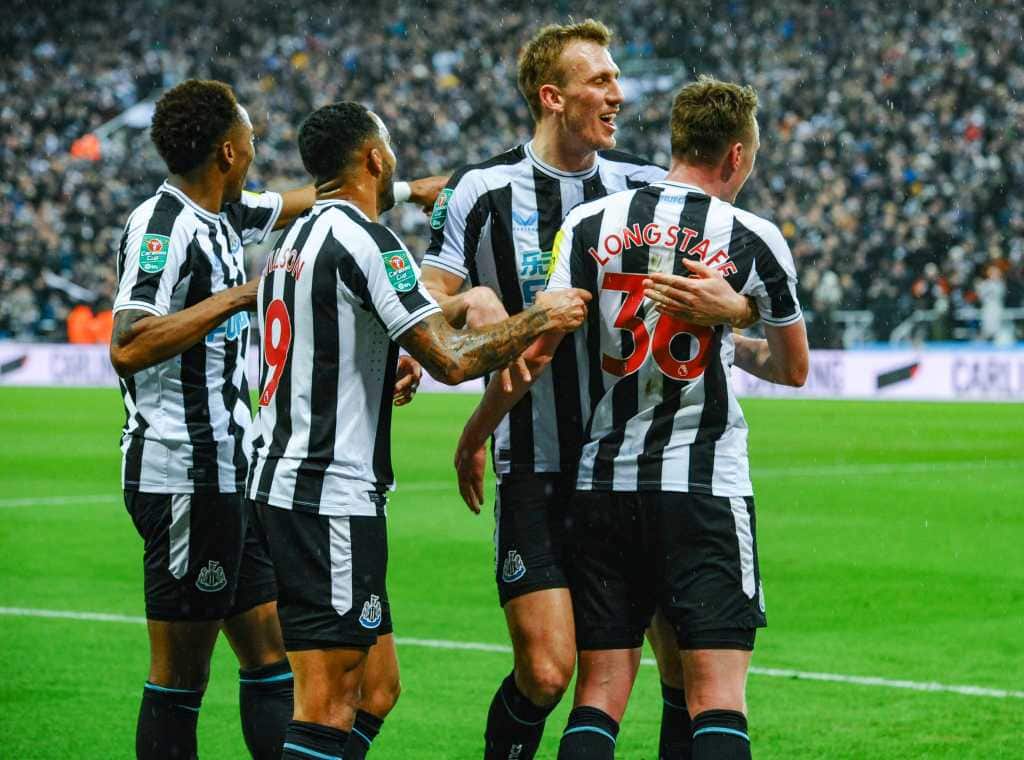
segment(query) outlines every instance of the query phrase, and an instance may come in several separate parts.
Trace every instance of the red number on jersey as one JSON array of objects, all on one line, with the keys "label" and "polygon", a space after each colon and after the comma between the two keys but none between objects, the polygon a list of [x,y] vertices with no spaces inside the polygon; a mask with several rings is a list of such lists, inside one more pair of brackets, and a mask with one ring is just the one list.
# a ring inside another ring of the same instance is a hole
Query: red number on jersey
[{"label": "red number on jersey", "polygon": [[271,372],[259,399],[260,406],[267,406],[273,398],[283,374],[292,338],[292,331],[289,314],[283,300],[275,299],[268,306],[264,321],[264,359]]},{"label": "red number on jersey", "polygon": [[[706,368],[708,359],[707,354],[714,333],[712,328],[692,324],[682,319],[663,314],[659,315],[652,339],[643,320],[637,315],[644,299],[643,282],[646,276],[642,274],[609,272],[605,274],[601,289],[625,292],[627,296],[614,322],[615,328],[631,331],[635,350],[630,355],[621,359],[604,354],[602,358],[602,368],[610,374],[620,377],[637,372],[646,360],[650,348],[659,370],[668,377],[678,380],[692,380],[700,377]],[[673,338],[686,333],[697,341],[698,348],[694,357],[683,360],[676,359],[671,350]]]}]

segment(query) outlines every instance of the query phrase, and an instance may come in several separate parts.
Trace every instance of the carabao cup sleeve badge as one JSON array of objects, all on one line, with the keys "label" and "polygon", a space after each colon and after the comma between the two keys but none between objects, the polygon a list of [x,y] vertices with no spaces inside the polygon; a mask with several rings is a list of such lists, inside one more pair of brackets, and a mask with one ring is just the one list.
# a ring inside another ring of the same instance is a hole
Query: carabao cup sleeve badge
[{"label": "carabao cup sleeve badge", "polygon": [[399,249],[382,253],[385,270],[392,287],[399,292],[409,292],[416,286],[417,280],[416,271],[411,261],[408,253],[404,250]]},{"label": "carabao cup sleeve badge", "polygon": [[450,199],[453,193],[453,189],[449,188],[445,188],[441,190],[436,199],[431,216],[430,222],[432,229],[440,229],[444,226],[447,215],[448,205]]},{"label": "carabao cup sleeve badge", "polygon": [[140,248],[139,267],[142,271],[149,273],[156,273],[162,271],[166,264],[169,245],[169,236],[155,234],[144,234]]}]

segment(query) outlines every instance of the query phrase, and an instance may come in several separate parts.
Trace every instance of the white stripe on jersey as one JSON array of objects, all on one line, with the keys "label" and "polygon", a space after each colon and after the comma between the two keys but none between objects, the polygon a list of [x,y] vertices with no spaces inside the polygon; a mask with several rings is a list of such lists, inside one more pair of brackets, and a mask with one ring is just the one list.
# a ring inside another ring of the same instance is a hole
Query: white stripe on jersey
[{"label": "white stripe on jersey", "polygon": [[350,202],[318,202],[310,213],[293,222],[269,258],[258,295],[262,367],[260,408],[254,426],[255,441],[248,493],[252,499],[287,509],[296,507],[332,516],[377,514],[381,491],[394,487],[389,454],[391,402],[398,351],[393,339],[440,309],[419,282],[418,268],[403,244],[388,228],[370,221]]},{"label": "white stripe on jersey", "polygon": [[[217,487],[221,492],[235,492],[244,483],[250,414],[245,374],[249,319],[246,313],[235,315],[181,355],[141,371],[120,383],[128,419],[122,433],[122,482],[125,489],[159,493],[191,493],[197,485]],[[244,193],[239,203],[227,204],[218,216],[200,207],[179,189],[165,182],[154,196],[132,211],[123,233],[117,263],[118,287],[113,311],[139,310],[158,316],[175,313],[218,292],[245,282],[243,244],[260,240],[275,224],[283,205],[279,193]]]},{"label": "white stripe on jersey", "polygon": [[[718,496],[751,496],[747,455],[747,425],[730,383],[734,350],[731,329],[703,328],[659,315],[642,295],[643,276],[652,271],[687,273],[680,260],[698,257],[721,272],[736,290],[755,298],[766,322],[779,326],[801,320],[792,255],[773,224],[703,193],[699,188],[662,181],[642,190],[626,191],[578,207],[570,213],[561,229],[548,288],[553,290],[577,285],[590,288],[595,296],[588,321],[574,336],[581,398],[589,399],[588,433],[579,465],[577,487],[588,490],[701,492]],[[600,398],[588,398],[595,388]]]},{"label": "white stripe on jersey", "polygon": [[[593,167],[577,172],[563,172],[540,161],[529,143],[482,163],[456,171],[446,190],[444,214],[434,216],[441,221],[423,262],[490,288],[499,294],[511,315],[530,305],[546,280],[547,266],[557,230],[568,211],[579,203],[664,178],[665,170],[617,151],[599,152]],[[499,424],[494,434],[495,469],[499,476],[513,472],[555,472],[575,466],[582,437],[581,417],[570,343],[550,370],[541,376],[524,399]]]}]

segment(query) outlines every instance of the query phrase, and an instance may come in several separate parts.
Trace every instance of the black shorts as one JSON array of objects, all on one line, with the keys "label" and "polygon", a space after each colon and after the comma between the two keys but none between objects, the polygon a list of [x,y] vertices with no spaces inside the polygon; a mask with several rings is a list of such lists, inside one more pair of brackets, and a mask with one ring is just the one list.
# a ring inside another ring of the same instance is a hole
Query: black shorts
[{"label": "black shorts", "polygon": [[568,583],[564,568],[564,543],[566,511],[574,488],[574,475],[553,474],[515,474],[503,476],[496,489],[495,508],[495,574],[501,606],[512,599],[537,590],[568,587]]},{"label": "black shorts", "polygon": [[382,503],[377,516],[329,516],[280,508],[261,503],[256,504],[257,513],[265,531],[276,571],[279,592],[278,609],[286,651],[292,651],[341,647],[371,647],[379,636],[392,633],[393,628],[386,586],[387,549],[386,520]]},{"label": "black shorts", "polygon": [[601,491],[577,491],[568,510],[573,526],[567,537],[567,562],[579,650],[638,648],[657,606],[675,630],[680,649],[753,649],[755,629],[766,625],[756,546],[756,527],[753,498],[662,492],[624,493]]},{"label": "black shorts", "polygon": [[252,509],[240,493],[223,493],[213,490],[200,490],[192,494],[160,494],[124,491],[125,505],[144,543],[144,582],[147,619],[163,621],[201,621],[228,618],[276,598],[276,584],[268,552],[252,516]]}]

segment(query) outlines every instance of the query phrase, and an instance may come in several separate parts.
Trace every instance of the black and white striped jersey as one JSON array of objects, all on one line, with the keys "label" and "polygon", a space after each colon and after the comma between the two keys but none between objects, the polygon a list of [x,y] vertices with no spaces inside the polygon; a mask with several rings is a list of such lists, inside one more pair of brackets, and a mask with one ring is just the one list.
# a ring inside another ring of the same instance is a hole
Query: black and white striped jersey
[{"label": "black and white striped jersey", "polygon": [[[601,151],[592,167],[581,172],[564,172],[540,161],[529,142],[485,162],[459,169],[439,196],[431,220],[433,232],[431,245],[423,260],[424,266],[434,266],[470,280],[472,284],[490,286],[501,298],[510,316],[531,305],[537,292],[544,288],[555,236],[565,216],[575,205],[629,188],[642,187],[665,176],[665,170],[621,151]],[[575,467],[583,432],[576,389],[575,359],[570,341],[564,341],[550,367],[496,429],[493,440],[495,473],[571,471]]]},{"label": "black and white striped jersey", "polygon": [[394,487],[390,448],[392,401],[398,355],[397,337],[440,308],[419,281],[418,268],[402,242],[385,226],[371,221],[354,205],[341,201],[319,202],[288,228],[269,258],[259,290],[259,327],[262,338],[259,409],[254,424],[253,454],[248,486],[248,497],[277,507],[335,515],[375,515],[381,492]]},{"label": "black and white striped jersey", "polygon": [[701,327],[658,313],[644,297],[643,280],[652,271],[688,274],[683,258],[698,259],[721,272],[736,291],[754,297],[766,325],[785,326],[803,319],[796,295],[796,272],[788,245],[776,225],[704,193],[695,187],[662,180],[640,190],[622,192],[575,208],[566,219],[556,241],[548,290],[577,286],[594,294],[584,326],[571,337],[579,356],[578,395],[587,424],[576,486],[584,490],[693,492],[727,497],[752,495],[747,456],[747,426],[731,384],[730,371],[734,355],[732,332],[727,326]]},{"label": "black and white striped jersey", "polygon": [[[127,415],[121,444],[123,454],[122,479],[124,489],[161,493],[192,493],[196,487],[215,487],[226,494],[244,488],[251,420],[246,373],[249,317],[245,312],[235,314],[184,353],[119,381]],[[137,309],[160,317],[188,308],[218,292],[245,283],[243,245],[261,241],[274,228],[283,204],[279,193],[243,193],[240,202],[227,204],[219,215],[199,207],[183,191],[165,182],[155,195],[138,206],[129,217],[120,244],[117,262],[118,287],[113,311]]]}]

